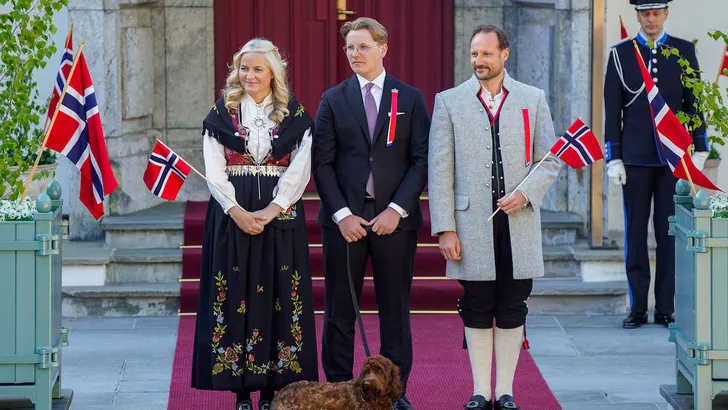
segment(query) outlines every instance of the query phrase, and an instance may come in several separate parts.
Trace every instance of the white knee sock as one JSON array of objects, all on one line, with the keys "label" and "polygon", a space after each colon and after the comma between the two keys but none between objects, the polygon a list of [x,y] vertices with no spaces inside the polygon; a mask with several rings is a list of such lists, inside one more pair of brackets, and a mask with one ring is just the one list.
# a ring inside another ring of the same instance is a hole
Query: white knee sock
[{"label": "white knee sock", "polygon": [[496,381],[495,398],[496,400],[505,394],[512,395],[512,387],[517,363],[522,346],[523,336],[523,326],[513,329],[502,329],[496,327],[495,332]]},{"label": "white knee sock", "polygon": [[481,329],[465,327],[465,333],[473,377],[474,387],[474,395],[483,395],[487,401],[491,399],[491,378],[493,350],[493,329]]}]

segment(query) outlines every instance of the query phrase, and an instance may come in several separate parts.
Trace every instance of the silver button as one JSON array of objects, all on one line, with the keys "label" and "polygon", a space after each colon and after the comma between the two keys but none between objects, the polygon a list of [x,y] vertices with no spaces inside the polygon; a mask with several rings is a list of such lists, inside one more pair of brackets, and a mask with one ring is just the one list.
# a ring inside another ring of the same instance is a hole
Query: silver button
[{"label": "silver button", "polygon": [[488,164],[486,164],[486,168],[490,168],[490,165]]},{"label": "silver button", "polygon": [[235,132],[234,136],[235,135],[237,137],[240,135],[239,132]]},{"label": "silver button", "polygon": [[657,50],[656,49],[652,49],[652,54],[657,54]]},{"label": "silver button", "polygon": [[656,77],[654,77],[653,80],[654,83],[658,83],[659,79]]},{"label": "silver button", "polygon": [[657,73],[658,71],[658,70],[656,67],[652,69],[653,73]]},{"label": "silver button", "polygon": [[653,58],[652,61],[652,63],[657,63],[657,59],[655,58]]},{"label": "silver button", "polygon": [[487,145],[486,148],[489,149],[490,149],[490,145]]},{"label": "silver button", "polygon": [[486,187],[490,187],[490,185],[488,184],[486,184]]},{"label": "silver button", "polygon": [[481,108],[478,110],[481,112],[485,111]]}]

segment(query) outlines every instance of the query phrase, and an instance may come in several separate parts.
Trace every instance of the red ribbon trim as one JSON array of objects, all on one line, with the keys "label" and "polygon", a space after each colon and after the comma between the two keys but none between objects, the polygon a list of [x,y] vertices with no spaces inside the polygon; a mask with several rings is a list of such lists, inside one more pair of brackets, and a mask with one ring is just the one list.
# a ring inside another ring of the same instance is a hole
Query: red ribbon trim
[{"label": "red ribbon trim", "polygon": [[529,166],[531,162],[531,139],[530,134],[531,132],[530,121],[527,108],[522,109],[524,124],[524,129],[525,133],[524,137],[525,145],[525,150],[526,166]]}]

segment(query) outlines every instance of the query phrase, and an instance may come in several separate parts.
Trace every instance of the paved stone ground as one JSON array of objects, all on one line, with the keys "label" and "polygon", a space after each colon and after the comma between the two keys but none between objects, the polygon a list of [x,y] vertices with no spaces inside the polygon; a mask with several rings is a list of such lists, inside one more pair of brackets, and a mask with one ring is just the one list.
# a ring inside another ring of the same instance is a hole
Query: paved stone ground
[{"label": "paved stone ground", "polygon": [[[668,341],[668,330],[662,326],[649,325],[637,330],[626,331],[620,328],[622,316],[530,316],[526,333],[532,346],[531,352],[544,376],[565,410],[669,410],[668,406],[659,393],[660,384],[674,384],[674,345]],[[65,320],[65,326],[69,328],[70,345],[63,351],[64,387],[75,391],[71,410],[166,410],[178,319],[177,317],[111,318],[90,317]]]}]

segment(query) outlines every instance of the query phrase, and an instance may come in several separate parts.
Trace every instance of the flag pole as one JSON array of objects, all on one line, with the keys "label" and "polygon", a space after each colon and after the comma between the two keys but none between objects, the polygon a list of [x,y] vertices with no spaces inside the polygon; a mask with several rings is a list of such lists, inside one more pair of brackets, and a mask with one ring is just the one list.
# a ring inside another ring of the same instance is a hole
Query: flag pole
[{"label": "flag pole", "polygon": [[692,177],[686,165],[684,157],[682,158],[681,159],[681,163],[685,172],[686,172],[687,177],[690,184],[693,196],[697,194],[695,186],[693,182]]},{"label": "flag pole", "polygon": [[[509,195],[508,198],[510,198],[513,194],[514,193],[519,190],[519,189],[526,180],[533,174],[535,170],[539,168],[539,167],[551,154],[550,150],[542,159],[542,160],[537,163],[537,164],[529,173],[518,185]],[[499,206],[494,213],[487,219],[489,223],[492,219],[501,209]]]},{"label": "flag pole", "polygon": [[[47,129],[48,124],[51,118],[52,117],[47,115],[45,121],[43,128],[43,132],[45,133]],[[66,38],[72,34],[73,26],[73,24],[71,24],[69,28],[69,32]],[[64,46],[65,48],[65,43]],[[60,99],[59,102],[60,104]],[[49,104],[50,106],[50,101]]]},{"label": "flag pole", "polygon": [[723,68],[725,65],[726,58],[728,58],[728,43],[726,43],[721,61],[721,65],[719,68],[716,78],[715,82],[716,84],[719,80],[723,72]]},{"label": "flag pole", "polygon": [[28,181],[26,181],[25,187],[20,199],[20,203],[24,200],[31,183],[40,159],[47,143],[49,134],[56,120],[57,116],[70,83],[70,80],[75,70],[85,43],[86,42],[82,41],[75,57],[71,68],[57,105],[47,130],[44,130],[44,137],[30,174]]},{"label": "flag pole", "polygon": [[[205,176],[196,169],[188,162],[191,170],[193,171],[214,188],[221,194],[226,198],[242,209],[244,210],[244,208],[238,204],[236,200],[230,197],[221,189],[216,185],[208,180]],[[176,152],[157,138],[155,139],[171,152],[173,152],[182,159]]]}]

